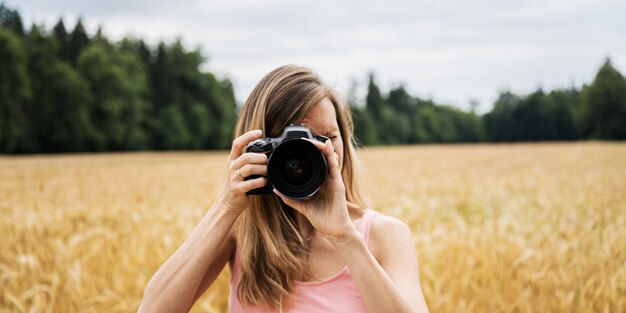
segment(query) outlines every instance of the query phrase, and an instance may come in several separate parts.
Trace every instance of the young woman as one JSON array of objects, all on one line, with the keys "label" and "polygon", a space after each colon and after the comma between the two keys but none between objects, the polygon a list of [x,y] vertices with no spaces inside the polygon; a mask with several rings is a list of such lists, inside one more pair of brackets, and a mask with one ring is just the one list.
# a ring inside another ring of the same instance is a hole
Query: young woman
[{"label": "young woman", "polygon": [[[139,311],[144,312],[186,312],[213,282],[228,261],[231,271],[230,312],[428,312],[420,285],[418,263],[411,232],[404,222],[381,214],[367,207],[363,196],[353,136],[353,125],[348,105],[340,100],[332,89],[309,69],[296,66],[283,66],[272,71],[259,82],[240,111],[228,164],[228,177],[219,196],[195,229],[182,245],[158,270],[148,284]],[[329,173],[319,192],[308,200],[292,200],[277,193],[265,195],[246,195],[247,191],[266,186],[266,177],[244,179],[252,175],[266,176],[268,158],[264,153],[245,153],[246,145],[257,138],[278,137],[289,124],[307,125],[313,134],[331,138],[324,143],[311,139],[327,160]]]}]

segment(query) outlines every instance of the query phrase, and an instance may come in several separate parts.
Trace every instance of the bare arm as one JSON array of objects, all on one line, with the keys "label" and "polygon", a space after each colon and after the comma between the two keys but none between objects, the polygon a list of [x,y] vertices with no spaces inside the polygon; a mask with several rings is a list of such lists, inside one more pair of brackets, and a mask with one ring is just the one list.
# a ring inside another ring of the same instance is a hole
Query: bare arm
[{"label": "bare arm", "polygon": [[231,229],[227,237],[221,245],[219,255],[220,255],[220,259],[216,261],[214,267],[210,266],[203,278],[198,289],[195,294],[193,302],[195,303],[213,283],[217,278],[222,271],[227,262],[233,260],[236,247],[237,249],[236,237],[235,232],[237,223],[236,221],[234,225]]},{"label": "bare arm", "polygon": [[146,288],[140,307],[138,312],[187,312],[197,298],[196,295],[205,275],[214,279],[223,268],[233,247],[231,240],[225,240],[230,229],[238,216],[219,206],[214,206],[207,213],[185,242],[179,248],[161,267],[152,278]]},{"label": "bare arm", "polygon": [[357,230],[342,238],[335,238],[331,240],[346,262],[354,278],[360,293],[369,312],[415,312],[426,313],[428,310],[421,290],[417,258],[410,229],[403,222],[386,216],[379,216],[372,225],[371,240],[376,242],[376,246],[380,248],[380,264],[368,249],[362,236]]},{"label": "bare arm", "polygon": [[228,164],[229,172],[227,182],[211,209],[207,212],[198,225],[177,251],[167,260],[155,274],[147,285],[142,301],[139,308],[139,312],[188,312],[192,305],[213,282],[223,268],[234,248],[233,235],[231,231],[238,217],[249,205],[249,198],[245,192],[267,185],[266,178],[262,177],[247,180],[243,178],[252,175],[267,175],[267,156],[259,153],[243,153],[244,147],[251,141],[261,136],[261,131],[251,131],[237,138],[233,142]]}]

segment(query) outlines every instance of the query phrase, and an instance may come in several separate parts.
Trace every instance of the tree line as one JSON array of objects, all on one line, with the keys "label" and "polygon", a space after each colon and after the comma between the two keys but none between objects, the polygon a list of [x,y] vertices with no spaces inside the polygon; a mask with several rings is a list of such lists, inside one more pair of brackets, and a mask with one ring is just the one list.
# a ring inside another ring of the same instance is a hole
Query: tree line
[{"label": "tree line", "polygon": [[368,90],[365,104],[352,103],[352,108],[356,122],[355,132],[361,143],[366,145],[463,142],[501,142],[575,140],[597,139],[604,140],[626,140],[626,81],[608,58],[599,69],[592,83],[578,88],[574,87],[544,91],[540,88],[528,95],[519,95],[509,91],[502,91],[495,102],[491,111],[482,115],[476,114],[473,109],[469,112],[409,95],[403,85],[392,89],[384,96],[376,84],[373,74],[369,76]]},{"label": "tree line", "polygon": [[[192,149],[224,149],[230,146],[237,110],[232,83],[200,68],[206,60],[201,51],[185,49],[179,40],[172,43],[161,42],[152,47],[139,38],[127,38],[114,42],[105,37],[100,30],[90,37],[79,18],[71,31],[67,29],[61,18],[50,31],[35,23],[26,31],[18,12],[0,4],[0,153],[37,153],[60,152]],[[351,102],[355,123],[355,133],[359,142],[366,145],[468,142],[498,142],[593,139],[626,139],[626,81],[607,58],[590,85],[547,91],[541,89],[526,95],[518,95],[509,91],[501,92],[491,111],[483,115],[411,96],[402,85],[383,93],[377,85],[373,73],[369,78],[367,95],[364,103]]]},{"label": "tree line", "polygon": [[153,48],[140,39],[127,38],[113,43],[100,31],[89,37],[80,19],[69,32],[62,19],[50,30],[34,24],[26,31],[18,12],[0,4],[0,153],[36,153],[59,152],[185,149],[220,149],[229,147],[236,113],[236,103],[231,82],[200,69],[205,60],[200,50],[187,51],[179,41],[168,44],[162,42]]}]

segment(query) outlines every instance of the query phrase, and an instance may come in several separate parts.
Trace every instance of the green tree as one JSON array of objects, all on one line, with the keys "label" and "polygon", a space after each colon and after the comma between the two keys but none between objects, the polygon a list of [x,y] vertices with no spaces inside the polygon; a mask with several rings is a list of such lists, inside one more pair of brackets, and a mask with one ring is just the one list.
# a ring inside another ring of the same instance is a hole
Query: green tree
[{"label": "green tree", "polygon": [[574,112],[578,104],[578,98],[579,92],[574,88],[569,89],[560,89],[554,90],[545,96],[544,104],[546,112],[545,122],[547,126],[545,131],[542,135],[542,139],[547,140],[572,140],[578,137],[576,130],[574,118]]},{"label": "green tree", "polygon": [[484,132],[482,126],[481,119],[474,112],[466,112],[454,107],[443,107],[447,112],[446,114],[450,116],[455,131],[454,142],[476,142],[484,140]]},{"label": "green tree", "polygon": [[92,94],[91,115],[94,126],[99,133],[94,144],[95,150],[136,150],[149,148],[149,137],[145,130],[145,114],[149,109],[149,103],[147,97],[147,79],[146,68],[136,55],[114,47],[98,43],[94,43],[83,50],[78,59],[78,70],[88,83],[89,88]]},{"label": "green tree", "polygon": [[512,140],[517,141],[528,141],[530,140],[537,141],[541,139],[541,134],[545,132],[546,125],[542,109],[544,105],[543,100],[545,95],[541,89],[538,90],[523,98],[513,110],[512,127],[513,136]]},{"label": "green tree", "polygon": [[158,134],[160,140],[158,148],[167,150],[176,149],[183,149],[188,148],[192,135],[189,130],[185,121],[185,119],[178,106],[174,105],[170,105],[159,109],[157,113],[158,114],[156,118]]},{"label": "green tree", "polygon": [[410,143],[412,130],[411,120],[415,110],[415,99],[407,93],[403,85],[402,85],[391,90],[388,96],[383,102],[384,106],[381,112],[381,124],[383,127],[384,131],[380,133],[381,140],[387,144],[405,144]]},{"label": "green tree", "polygon": [[82,19],[79,18],[72,32],[69,36],[67,43],[67,58],[72,64],[76,64],[79,55],[82,49],[89,45],[90,40],[86,32],[82,23]]},{"label": "green tree", "polygon": [[376,119],[381,116],[383,105],[384,107],[384,101],[379,88],[375,82],[374,74],[370,73],[369,77],[368,86],[368,92],[366,98],[366,108],[372,115]]},{"label": "green tree", "polygon": [[383,99],[379,89],[375,82],[374,74],[370,72],[368,83],[368,89],[365,106],[365,111],[362,117],[363,125],[366,127],[363,139],[366,145],[376,145],[381,143],[380,134],[384,129],[380,122],[383,104]]},{"label": "green tree", "polygon": [[584,134],[592,138],[605,139],[626,139],[626,82],[624,78],[612,65],[610,59],[607,59],[596,75],[592,84],[583,90],[582,101],[582,116],[583,124],[581,128]]},{"label": "green tree", "polygon": [[554,90],[547,94],[540,89],[526,96],[518,96],[508,92],[501,93],[500,98],[496,102],[492,111],[484,116],[484,121],[489,138],[496,141],[529,141],[552,140],[571,140],[577,137],[574,121],[574,110],[577,105],[578,91],[574,89],[566,90]]},{"label": "green tree", "polygon": [[21,38],[24,34],[24,29],[21,17],[18,11],[10,9],[3,4],[5,3],[0,3],[0,27],[8,29],[16,34]]},{"label": "green tree", "polygon": [[391,90],[388,97],[386,101],[393,109],[396,112],[403,114],[412,114],[414,111],[416,103],[415,99],[408,94],[404,86],[402,85],[398,87]]},{"label": "green tree", "polygon": [[84,79],[68,64],[58,59],[59,44],[53,37],[49,37],[43,34],[39,27],[33,25],[27,37],[27,44],[29,55],[29,73],[32,83],[32,101],[28,108],[28,113],[30,124],[28,131],[30,140],[24,150],[28,152],[46,152],[89,151],[95,135],[94,129],[90,118],[90,109],[91,95]]},{"label": "green tree", "polygon": [[410,119],[410,115],[403,114],[389,106],[384,106],[381,111],[381,114],[379,120],[380,130],[377,135],[380,139],[380,143],[387,144],[404,144],[408,143],[411,130]]},{"label": "green tree", "polygon": [[64,61],[49,65],[48,71],[44,77],[51,84],[46,90],[48,99],[55,99],[42,104],[46,109],[49,119],[40,127],[40,133],[44,139],[44,151],[57,152],[74,152],[91,150],[94,135],[94,131],[90,115],[90,109],[89,104],[92,98],[86,83],[77,71]]},{"label": "green tree", "polygon": [[412,121],[413,129],[411,137],[411,142],[422,143],[428,143],[433,141],[433,137],[432,132],[434,121],[436,118],[436,114],[434,111],[434,107],[430,105],[421,104],[417,106],[415,111],[412,116]]},{"label": "green tree", "polygon": [[513,140],[514,137],[513,126],[514,119],[512,114],[521,101],[519,96],[509,91],[502,91],[500,94],[493,107],[492,111],[488,113],[483,117],[486,134],[488,140],[497,142]]},{"label": "green tree", "polygon": [[55,39],[56,39],[58,43],[58,47],[57,52],[59,56],[62,60],[69,61],[71,60],[70,53],[70,49],[69,42],[71,37],[68,33],[62,18],[60,18],[53,28],[53,35]]},{"label": "green tree", "polygon": [[205,94],[202,98],[208,99],[207,103],[209,108],[213,108],[211,117],[213,118],[213,131],[209,134],[208,143],[204,148],[219,148],[224,149],[230,147],[232,141],[233,131],[235,126],[237,106],[232,83],[229,79],[219,81],[213,74],[205,73],[204,75],[210,88],[205,88]]},{"label": "green tree", "polygon": [[21,39],[18,35],[4,28],[0,28],[0,152],[14,152],[19,149],[20,143],[25,136],[26,124],[25,106],[30,99],[31,93],[26,64],[27,60],[27,54]]},{"label": "green tree", "polygon": [[[178,40],[171,45],[159,44],[150,68],[150,81],[152,92],[152,98],[155,105],[155,120],[151,123],[155,137],[154,145],[159,148],[164,149],[171,143],[177,140],[184,147],[196,149],[203,148],[226,148],[230,146],[231,136],[234,125],[236,105],[232,85],[229,80],[221,81],[217,80],[213,74],[201,72],[200,67],[206,61],[199,50],[187,51]],[[176,119],[168,118],[164,121],[160,119],[166,116],[163,112],[171,112],[178,111],[184,122],[179,124]],[[171,131],[167,129],[168,125],[172,127],[177,127],[178,131]],[[182,134],[180,138],[165,138],[175,136],[176,133]],[[186,133],[192,134],[186,137]]]},{"label": "green tree", "polygon": [[[124,37],[119,43],[119,49],[138,55],[137,56],[148,70],[153,59],[152,52],[146,43],[141,39],[128,37]],[[102,38],[102,34],[94,36],[94,40],[97,38]]]}]

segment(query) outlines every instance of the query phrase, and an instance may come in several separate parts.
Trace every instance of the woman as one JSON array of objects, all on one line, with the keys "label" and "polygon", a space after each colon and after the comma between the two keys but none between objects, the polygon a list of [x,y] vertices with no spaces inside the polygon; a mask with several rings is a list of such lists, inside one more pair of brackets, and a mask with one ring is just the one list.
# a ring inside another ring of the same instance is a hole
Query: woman
[{"label": "woman", "polygon": [[[417,258],[411,232],[405,224],[397,219],[379,214],[365,205],[358,174],[358,167],[353,138],[353,126],[349,107],[337,97],[333,90],[308,69],[295,66],[282,66],[267,74],[253,90],[240,112],[228,164],[228,179],[214,204],[184,243],[158,270],[147,286],[139,311],[146,312],[186,312],[214,281],[228,261],[231,271],[230,312],[428,312],[420,286]],[[244,153],[246,145],[257,138],[280,136],[284,128],[291,124],[305,124],[314,135],[322,135],[331,139],[324,142],[310,140],[327,158],[329,174],[320,191],[308,200],[293,200],[277,194],[248,196],[246,192],[267,185],[267,155],[259,153]],[[262,175],[258,178],[244,179],[252,175]]]}]

